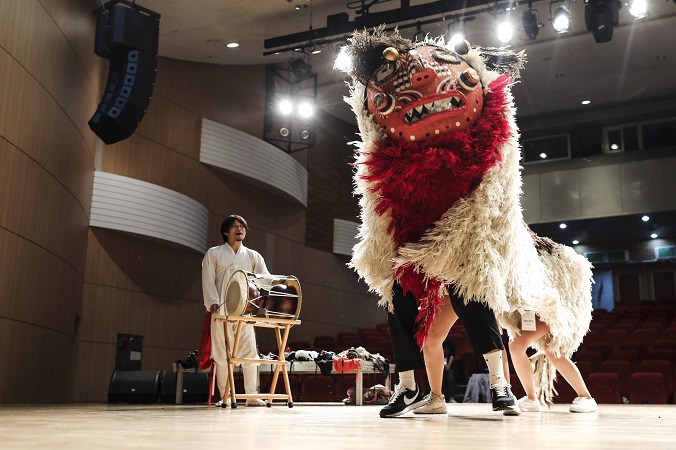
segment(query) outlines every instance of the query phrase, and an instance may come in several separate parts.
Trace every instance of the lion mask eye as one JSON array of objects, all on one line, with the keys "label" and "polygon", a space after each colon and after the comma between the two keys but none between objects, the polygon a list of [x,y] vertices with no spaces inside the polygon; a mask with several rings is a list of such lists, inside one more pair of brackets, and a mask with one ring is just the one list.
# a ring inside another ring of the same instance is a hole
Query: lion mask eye
[{"label": "lion mask eye", "polygon": [[460,57],[456,53],[440,48],[434,48],[433,53],[434,57],[442,61],[455,64],[459,64],[461,61]]}]

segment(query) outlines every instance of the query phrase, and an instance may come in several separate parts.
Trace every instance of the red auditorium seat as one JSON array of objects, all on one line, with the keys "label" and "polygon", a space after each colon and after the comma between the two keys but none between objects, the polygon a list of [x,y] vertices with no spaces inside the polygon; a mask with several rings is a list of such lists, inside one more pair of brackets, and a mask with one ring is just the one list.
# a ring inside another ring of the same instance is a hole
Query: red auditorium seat
[{"label": "red auditorium seat", "polygon": [[629,396],[629,383],[632,372],[632,367],[628,361],[614,360],[608,360],[601,362],[598,368],[598,372],[610,372],[615,373],[618,375],[620,383],[620,392],[623,397],[628,398]]},{"label": "red auditorium seat", "polygon": [[630,335],[625,342],[632,342],[647,345],[648,349],[652,349],[652,346],[657,342],[659,338],[659,334],[656,330],[652,329],[643,328],[639,328]]},{"label": "red auditorium seat", "polygon": [[655,348],[644,355],[644,360],[651,360],[655,359],[660,360],[666,360],[672,363],[672,366],[676,367],[676,349],[662,348]]},{"label": "red auditorium seat", "polygon": [[[299,401],[300,384],[299,386],[300,376],[296,375],[289,375],[289,380],[293,402]],[[269,393],[273,374],[269,373],[260,373],[260,391],[263,393]],[[280,372],[276,386],[275,393],[282,394],[286,394],[283,377]],[[243,390],[237,392],[244,392]]]},{"label": "red auditorium seat", "polygon": [[586,361],[590,362],[592,365],[594,367],[600,363],[603,359],[603,355],[600,351],[583,350],[579,350],[573,354],[571,359],[575,362]]},{"label": "red auditorium seat", "polygon": [[598,404],[623,404],[621,392],[620,379],[618,374],[611,372],[598,372],[590,374],[586,380],[586,384],[590,392]]},{"label": "red auditorium seat", "polygon": [[602,353],[602,357],[605,358],[613,352],[614,348],[611,344],[605,343],[591,343],[585,346],[585,350],[589,351],[593,351]]},{"label": "red auditorium seat", "polygon": [[632,404],[667,404],[667,397],[664,377],[661,373],[651,372],[636,372],[631,375],[630,382],[630,387],[629,402]]},{"label": "red auditorium seat", "polygon": [[637,367],[641,359],[641,355],[637,351],[633,350],[619,350],[612,353],[612,354],[605,358],[606,361],[614,360],[627,361],[632,366],[632,370]]},{"label": "red auditorium seat", "polygon": [[676,327],[671,326],[665,329],[662,334],[662,342],[672,342],[676,343]]},{"label": "red auditorium seat", "polygon": [[287,343],[287,347],[292,351],[299,350],[307,350],[312,347],[312,344],[308,341],[299,340],[295,341],[290,341]]},{"label": "red auditorium seat", "polygon": [[594,365],[589,361],[586,361],[582,360],[584,361],[579,361],[575,363],[577,367],[583,378],[584,380],[591,373],[592,373]]},{"label": "red auditorium seat", "polygon": [[674,376],[671,362],[666,360],[642,360],[639,364],[635,372],[656,372],[660,373],[664,376],[665,384],[665,391],[668,398],[672,396],[674,392]]},{"label": "red auditorium seat", "polygon": [[616,329],[610,329],[603,334],[604,342],[610,344],[614,346],[617,350],[624,341],[629,333],[626,330]]},{"label": "red auditorium seat", "polygon": [[335,382],[332,376],[316,375],[304,375],[301,380],[301,386],[300,401],[305,402],[333,402],[335,395]]}]

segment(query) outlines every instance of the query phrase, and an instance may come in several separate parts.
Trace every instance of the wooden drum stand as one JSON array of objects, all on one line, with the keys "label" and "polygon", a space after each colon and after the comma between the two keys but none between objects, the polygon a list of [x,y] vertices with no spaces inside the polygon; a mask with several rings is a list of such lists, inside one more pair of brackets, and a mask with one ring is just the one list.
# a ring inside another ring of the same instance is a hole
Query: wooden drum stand
[{"label": "wooden drum stand", "polygon": [[[284,351],[287,344],[289,332],[292,326],[301,324],[301,320],[296,319],[249,316],[215,315],[213,319],[224,324],[224,328],[229,323],[236,323],[237,326],[232,347],[230,351],[229,333],[227,329],[225,331],[226,349],[229,368],[228,381],[224,398],[230,397],[232,408],[237,408],[237,399],[263,399],[267,402],[266,406],[270,407],[273,400],[285,400],[289,408],[293,407],[293,401],[288,373],[288,363],[285,359]],[[237,357],[241,331],[244,326],[264,327],[274,329],[278,348],[277,352],[278,360],[241,358]],[[269,393],[253,394],[235,394],[234,369],[236,364],[258,364],[275,365],[273,376]],[[286,394],[275,394],[280,371],[283,377]]]}]

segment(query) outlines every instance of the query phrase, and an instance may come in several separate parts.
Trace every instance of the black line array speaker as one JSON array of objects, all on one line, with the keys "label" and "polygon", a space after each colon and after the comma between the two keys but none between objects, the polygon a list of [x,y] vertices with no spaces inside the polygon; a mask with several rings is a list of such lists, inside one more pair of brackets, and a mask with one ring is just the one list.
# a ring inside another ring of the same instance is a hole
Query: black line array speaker
[{"label": "black line array speaker", "polygon": [[[210,388],[208,372],[183,372],[183,388],[182,403],[208,403]],[[177,374],[170,370],[162,370],[161,375],[160,402],[165,403],[174,404],[176,400],[176,390]]]},{"label": "black line array speaker", "polygon": [[140,123],[149,105],[154,86],[157,66],[157,56],[160,15],[123,0],[112,0],[94,12],[97,16],[97,24],[94,50],[96,54],[110,60],[108,78],[103,97],[96,111],[88,123],[93,132],[107,144],[118,142],[131,136]]},{"label": "black line array speaker", "polygon": [[108,403],[156,403],[159,397],[160,381],[160,371],[114,371],[111,378],[108,393]]}]

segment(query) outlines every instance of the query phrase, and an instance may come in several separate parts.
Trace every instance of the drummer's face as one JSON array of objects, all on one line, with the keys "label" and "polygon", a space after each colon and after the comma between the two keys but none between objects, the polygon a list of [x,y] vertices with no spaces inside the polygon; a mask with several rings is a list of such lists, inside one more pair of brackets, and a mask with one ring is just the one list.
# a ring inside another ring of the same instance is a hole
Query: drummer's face
[{"label": "drummer's face", "polygon": [[235,220],[228,230],[226,237],[229,243],[235,242],[239,242],[243,241],[246,235],[246,229],[243,224],[239,221]]}]

